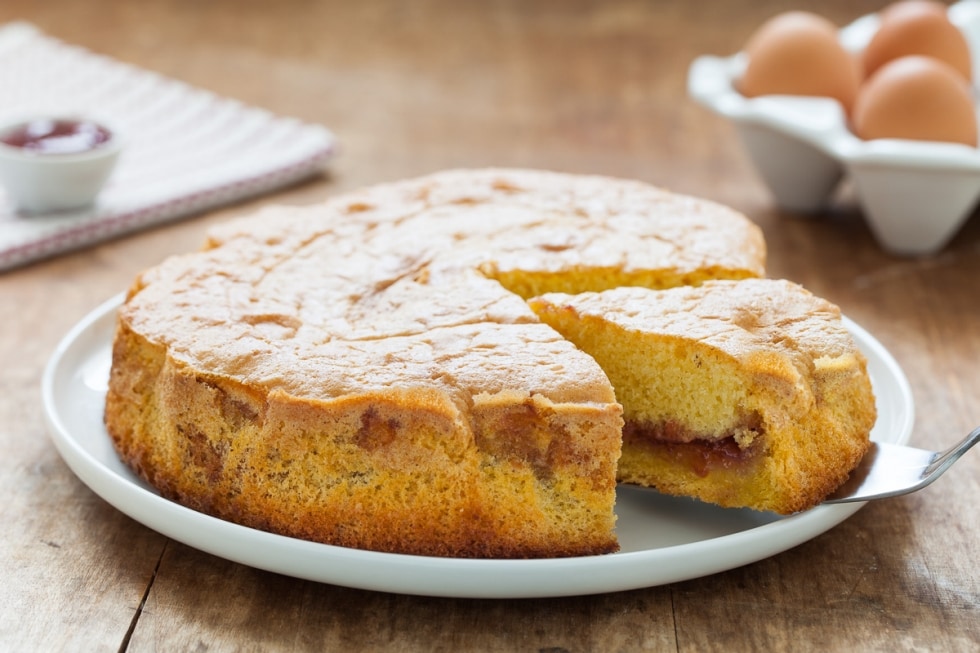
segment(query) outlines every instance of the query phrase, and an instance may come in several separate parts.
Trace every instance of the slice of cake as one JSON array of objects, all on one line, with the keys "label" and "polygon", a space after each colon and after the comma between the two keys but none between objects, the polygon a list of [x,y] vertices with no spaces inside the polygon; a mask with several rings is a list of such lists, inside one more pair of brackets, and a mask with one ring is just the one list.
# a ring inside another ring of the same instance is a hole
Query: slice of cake
[{"label": "slice of cake", "polygon": [[658,291],[633,287],[579,295],[547,294],[529,301],[538,316],[595,359],[607,374],[624,409],[624,445],[618,471],[620,481],[648,486],[670,494],[690,496],[727,507],[747,507],[786,514],[810,508],[839,486],[866,452],[877,413],[864,359],[842,322],[838,307],[787,281],[756,279],[739,281],[709,281],[700,286]]}]

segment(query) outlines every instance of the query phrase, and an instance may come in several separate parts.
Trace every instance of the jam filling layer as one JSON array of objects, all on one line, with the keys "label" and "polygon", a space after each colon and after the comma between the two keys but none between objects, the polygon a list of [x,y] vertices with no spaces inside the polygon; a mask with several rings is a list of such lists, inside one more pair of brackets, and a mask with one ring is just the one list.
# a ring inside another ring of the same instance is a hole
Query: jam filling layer
[{"label": "jam filling layer", "polygon": [[623,431],[624,446],[643,449],[689,468],[698,476],[703,477],[713,470],[747,468],[763,451],[764,434],[759,417],[754,416],[745,419],[727,435],[710,437],[693,432],[673,420],[659,423],[639,422],[627,419]]}]

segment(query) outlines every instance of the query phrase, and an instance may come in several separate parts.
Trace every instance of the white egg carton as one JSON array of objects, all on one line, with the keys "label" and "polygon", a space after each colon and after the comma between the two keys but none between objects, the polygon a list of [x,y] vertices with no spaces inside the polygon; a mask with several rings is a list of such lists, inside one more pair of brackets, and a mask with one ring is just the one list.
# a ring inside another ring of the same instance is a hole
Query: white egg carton
[{"label": "white egg carton", "polygon": [[[828,98],[777,96],[746,98],[733,88],[746,63],[744,52],[725,58],[704,55],[693,62],[688,75],[688,92],[695,101],[732,120],[757,170],[780,206],[798,213],[817,213],[826,205],[845,175],[852,180],[861,208],[876,239],[884,249],[897,255],[918,256],[933,254],[943,248],[967,220],[980,198],[980,149],[960,144],[889,139],[864,141],[851,134],[841,105]],[[963,0],[949,8],[950,20],[962,30],[971,48],[975,78],[980,72],[980,0]],[[852,53],[861,51],[878,28],[878,17],[870,14],[841,29],[840,40]]]}]

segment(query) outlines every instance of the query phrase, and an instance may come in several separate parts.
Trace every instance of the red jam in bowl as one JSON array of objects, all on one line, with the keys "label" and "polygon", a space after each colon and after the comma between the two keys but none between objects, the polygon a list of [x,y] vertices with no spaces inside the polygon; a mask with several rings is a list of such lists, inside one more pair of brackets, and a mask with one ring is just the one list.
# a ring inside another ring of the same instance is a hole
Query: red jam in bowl
[{"label": "red jam in bowl", "polygon": [[31,121],[3,135],[0,140],[4,144],[37,154],[80,154],[96,149],[108,141],[112,135],[107,129],[91,121],[57,120],[32,120]]}]

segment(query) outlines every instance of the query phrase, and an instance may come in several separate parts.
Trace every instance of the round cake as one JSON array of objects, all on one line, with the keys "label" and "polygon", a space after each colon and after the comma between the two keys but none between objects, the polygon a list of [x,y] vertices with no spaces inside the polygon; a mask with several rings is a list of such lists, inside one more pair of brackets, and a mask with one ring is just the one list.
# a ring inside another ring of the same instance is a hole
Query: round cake
[{"label": "round cake", "polygon": [[349,547],[426,555],[485,557],[585,556],[616,550],[614,500],[622,437],[622,408],[607,377],[597,362],[539,319],[524,300],[546,292],[578,293],[627,286],[663,288],[764,275],[765,245],[759,228],[734,210],[632,181],[521,170],[463,170],[364,189],[306,208],[271,208],[212,230],[202,251],[171,258],[137,277],[119,313],[104,421],[121,458],[164,496],[211,515],[276,533]]}]

